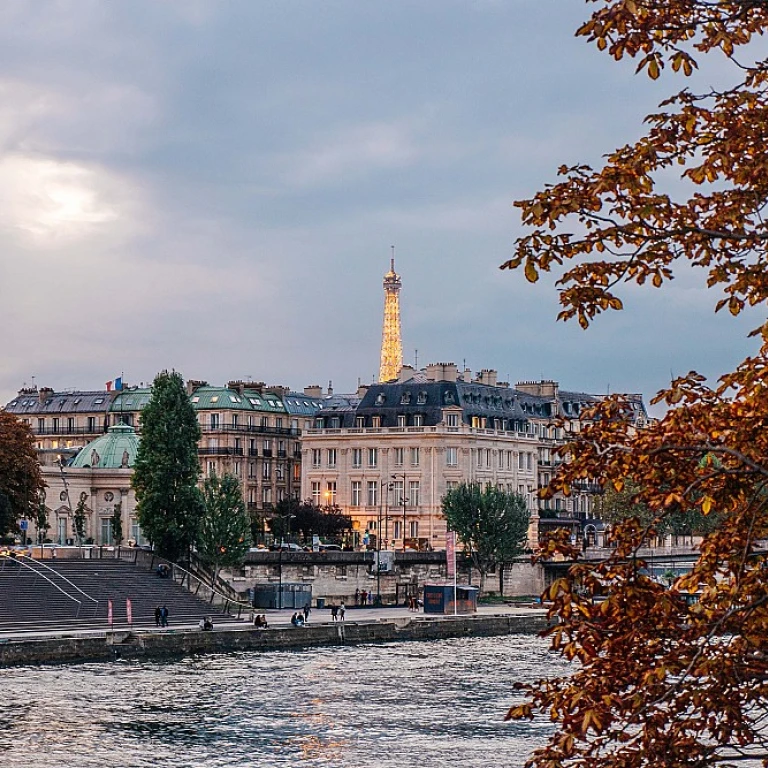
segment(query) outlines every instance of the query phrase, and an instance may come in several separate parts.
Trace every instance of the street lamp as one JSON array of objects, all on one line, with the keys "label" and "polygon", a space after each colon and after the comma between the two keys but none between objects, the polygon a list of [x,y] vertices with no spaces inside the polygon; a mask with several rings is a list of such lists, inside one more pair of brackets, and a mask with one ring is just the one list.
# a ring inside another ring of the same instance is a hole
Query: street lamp
[{"label": "street lamp", "polygon": [[382,481],[380,483],[382,493],[380,498],[376,542],[377,555],[376,564],[377,571],[376,575],[377,579],[377,592],[375,602],[376,606],[381,606],[382,602],[380,586],[381,576],[381,563],[380,559],[381,547],[382,511],[382,504],[386,505],[384,514],[385,524],[388,519],[388,493],[392,486],[392,482]]},{"label": "street lamp", "polygon": [[406,478],[405,474],[393,474],[391,478],[396,479],[402,478],[402,491],[400,503],[402,504],[403,514],[402,544],[403,553],[406,549],[406,510],[407,498],[405,494],[406,484]]},{"label": "street lamp", "polygon": [[[281,525],[281,541],[278,554],[279,578],[278,606],[278,610],[282,610],[282,556],[283,546],[285,542],[284,529]],[[276,517],[282,520],[287,520],[290,527],[290,520],[296,517],[295,515],[284,515]]]}]

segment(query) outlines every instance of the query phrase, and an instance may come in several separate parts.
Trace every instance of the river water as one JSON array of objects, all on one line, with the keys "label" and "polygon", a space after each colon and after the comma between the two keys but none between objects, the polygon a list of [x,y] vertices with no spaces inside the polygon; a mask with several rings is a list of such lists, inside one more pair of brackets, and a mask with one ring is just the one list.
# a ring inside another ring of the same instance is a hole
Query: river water
[{"label": "river water", "polygon": [[0,704],[0,759],[4,768],[221,768],[225,766],[296,766],[332,768],[427,768],[454,764],[466,768],[522,766],[531,749],[544,741],[551,727],[545,720],[528,723],[503,723],[504,713],[515,700],[511,683],[564,672],[564,662],[548,653],[544,640],[527,636],[500,637],[204,656],[171,662],[124,662],[3,670]]}]

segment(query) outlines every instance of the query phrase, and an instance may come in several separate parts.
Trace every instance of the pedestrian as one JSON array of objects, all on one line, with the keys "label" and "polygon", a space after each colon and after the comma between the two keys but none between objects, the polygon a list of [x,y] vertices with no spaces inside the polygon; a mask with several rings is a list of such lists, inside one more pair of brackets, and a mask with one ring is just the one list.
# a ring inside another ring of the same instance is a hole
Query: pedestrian
[{"label": "pedestrian", "polygon": [[156,626],[160,627],[161,621],[161,609],[158,605],[155,609],[154,614]]},{"label": "pedestrian", "polygon": [[163,605],[161,609],[160,620],[161,618],[161,627],[168,627],[169,611],[166,605]]},{"label": "pedestrian", "polygon": [[308,621],[311,610],[310,606],[308,604],[304,606],[303,611],[304,619],[305,623],[308,623]]},{"label": "pedestrian", "polygon": [[360,603],[360,592],[359,588],[356,588],[354,595],[355,606],[358,606]]},{"label": "pedestrian", "polygon": [[332,620],[335,622],[337,621],[338,613],[338,608],[334,603],[330,608]]},{"label": "pedestrian", "polygon": [[341,602],[338,610],[340,621],[344,621],[346,608],[345,609],[345,604],[343,600]]},{"label": "pedestrian", "polygon": [[51,551],[51,558],[52,560],[56,560],[57,556],[56,547],[54,546]]},{"label": "pedestrian", "polygon": [[364,590],[363,590],[361,594],[362,605],[365,606],[367,602],[368,591]]}]

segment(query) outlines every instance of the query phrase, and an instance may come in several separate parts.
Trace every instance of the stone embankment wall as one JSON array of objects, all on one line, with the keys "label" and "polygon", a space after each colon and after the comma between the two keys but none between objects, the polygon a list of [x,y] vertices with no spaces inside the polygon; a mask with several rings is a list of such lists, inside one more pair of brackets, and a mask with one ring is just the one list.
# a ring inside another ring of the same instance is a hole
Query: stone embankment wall
[{"label": "stone embankment wall", "polygon": [[[239,592],[245,593],[249,589],[262,584],[295,583],[312,585],[313,603],[319,597],[331,603],[343,599],[351,605],[356,590],[377,593],[377,580],[372,553],[355,552],[301,553],[258,552],[249,554],[243,567],[233,572],[223,572],[222,576]],[[403,585],[416,585],[420,590],[425,582],[446,580],[445,552],[426,553],[396,553],[393,570],[380,573],[381,592],[385,603],[394,603],[398,588],[402,603]],[[526,561],[505,567],[504,592],[505,597],[539,595],[546,587],[543,567]],[[498,574],[489,574],[486,580],[486,591],[499,592]],[[470,576],[466,571],[459,573],[459,583],[467,583]],[[471,576],[472,583],[479,584],[479,575],[475,570]]]},{"label": "stone embankment wall", "polygon": [[173,631],[140,633],[116,632],[105,637],[66,637],[37,640],[10,640],[0,643],[0,667],[9,666],[139,658],[154,659],[170,658],[193,654],[289,649],[364,643],[493,636],[512,634],[536,634],[547,626],[543,611],[532,611],[526,614],[427,618],[406,617],[402,619],[315,625],[259,630],[249,628],[217,630],[212,632],[194,631]]}]

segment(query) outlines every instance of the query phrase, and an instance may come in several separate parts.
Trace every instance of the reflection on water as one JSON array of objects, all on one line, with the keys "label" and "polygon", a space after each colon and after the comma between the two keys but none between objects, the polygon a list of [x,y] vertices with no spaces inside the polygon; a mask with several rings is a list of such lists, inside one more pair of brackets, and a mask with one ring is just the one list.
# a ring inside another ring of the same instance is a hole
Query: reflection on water
[{"label": "reflection on water", "polygon": [[513,699],[511,683],[562,672],[562,661],[547,654],[545,644],[534,637],[508,637],[314,649],[295,652],[248,653],[200,657],[169,663],[134,662],[4,670],[0,719],[0,751],[4,768],[81,768],[206,767],[273,765],[340,767],[421,768],[459,763],[465,768],[521,765],[533,747],[543,742],[550,726],[545,722],[504,724],[503,717]]}]

